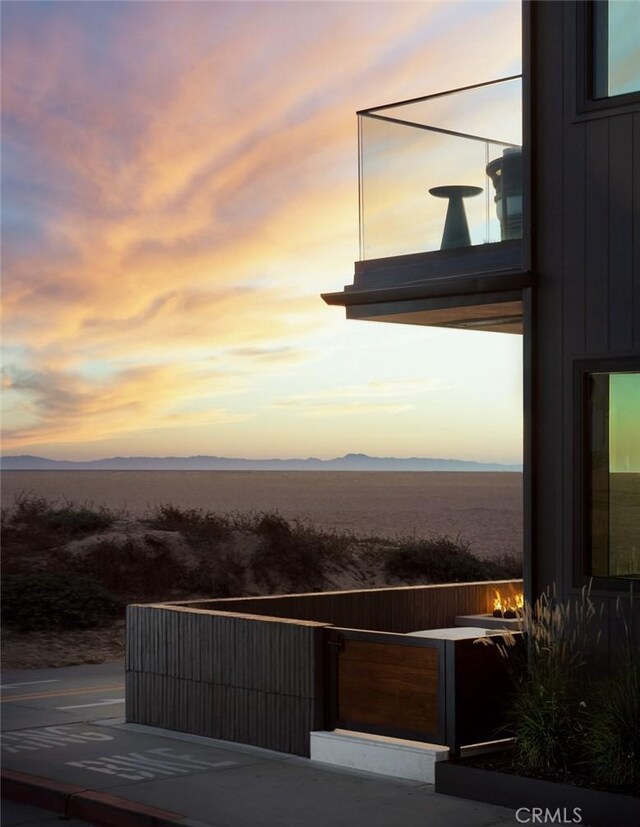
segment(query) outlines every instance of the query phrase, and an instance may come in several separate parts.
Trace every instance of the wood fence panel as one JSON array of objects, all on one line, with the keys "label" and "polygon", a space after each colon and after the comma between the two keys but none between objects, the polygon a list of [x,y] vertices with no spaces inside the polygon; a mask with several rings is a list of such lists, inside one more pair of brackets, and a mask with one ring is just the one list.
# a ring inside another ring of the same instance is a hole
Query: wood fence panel
[{"label": "wood fence panel", "polygon": [[190,610],[182,606],[129,606],[127,612],[126,693],[127,721],[172,729],[304,755],[309,754],[309,732],[320,726],[323,718],[322,633],[323,625]]},{"label": "wood fence panel", "polygon": [[338,661],[338,716],[347,726],[355,724],[432,733],[438,729],[438,650],[434,648],[394,645],[356,640],[345,640]]},{"label": "wood fence panel", "polygon": [[232,612],[314,621],[343,627],[402,633],[421,629],[453,626],[457,615],[491,612],[496,589],[507,595],[522,591],[522,580],[518,580],[426,585],[363,590],[246,598],[227,598],[176,604],[204,610]]}]

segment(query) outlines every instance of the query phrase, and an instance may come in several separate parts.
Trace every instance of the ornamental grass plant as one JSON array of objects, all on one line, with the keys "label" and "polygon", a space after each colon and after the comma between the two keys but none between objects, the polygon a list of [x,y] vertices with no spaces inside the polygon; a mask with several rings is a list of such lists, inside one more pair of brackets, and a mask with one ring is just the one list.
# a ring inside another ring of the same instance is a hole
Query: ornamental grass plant
[{"label": "ornamental grass plant", "polygon": [[584,737],[589,687],[588,653],[599,641],[599,615],[591,599],[589,589],[583,588],[579,599],[560,602],[553,591],[543,593],[533,605],[525,604],[520,625],[526,637],[526,645],[521,651],[526,658],[514,697],[511,718],[515,741],[514,760],[516,767],[525,772],[568,773],[581,754],[580,744]]},{"label": "ornamental grass plant", "polygon": [[636,794],[640,794],[640,646],[634,635],[631,620],[633,616],[633,593],[630,593],[628,617],[619,598],[616,602],[616,612],[622,633],[621,648],[614,656],[609,675],[597,681],[588,710],[588,737],[584,746],[584,771],[591,777],[599,779],[604,785]]},{"label": "ornamental grass plant", "polygon": [[[509,671],[514,682],[514,690],[505,731],[514,738],[511,759],[511,770],[519,773],[606,789],[638,794],[640,790],[640,655],[622,601],[618,600],[617,607],[622,633],[618,648],[607,665],[599,648],[602,607],[597,611],[589,588],[585,587],[578,598],[564,602],[558,600],[553,589],[542,594],[533,605],[525,603],[518,626],[525,636],[525,646],[517,646],[518,638],[509,631],[499,638],[485,637],[477,642],[497,646],[508,662]],[[633,616],[633,595],[631,591],[629,602],[629,617]]]}]

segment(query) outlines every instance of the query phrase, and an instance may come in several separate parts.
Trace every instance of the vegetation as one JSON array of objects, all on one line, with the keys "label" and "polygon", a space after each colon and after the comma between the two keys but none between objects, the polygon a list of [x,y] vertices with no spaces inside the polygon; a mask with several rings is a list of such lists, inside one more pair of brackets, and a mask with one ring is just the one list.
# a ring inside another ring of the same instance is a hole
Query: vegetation
[{"label": "vegetation", "polygon": [[489,560],[478,558],[471,553],[470,544],[458,538],[454,540],[447,536],[428,539],[408,539],[400,541],[399,547],[385,553],[384,568],[389,579],[406,582],[440,583],[447,582],[469,582],[496,579],[508,579],[521,577],[522,571],[521,561],[515,557],[494,558]]},{"label": "vegetation", "polygon": [[198,509],[181,509],[168,503],[156,508],[151,518],[145,521],[148,526],[155,529],[180,532],[191,541],[200,545],[214,543],[228,539],[235,525],[233,518],[228,515],[218,515],[209,511],[205,512]]},{"label": "vegetation", "polygon": [[117,598],[93,580],[80,576],[46,573],[25,575],[9,575],[2,580],[2,620],[9,626],[21,631],[30,631],[57,628],[62,629],[85,628],[102,625],[112,620],[122,608]]},{"label": "vegetation", "polygon": [[[640,651],[621,603],[618,598],[617,613],[624,631],[622,648],[615,659],[609,674],[597,681],[592,694],[592,702],[587,711],[589,736],[586,740],[584,768],[589,776],[600,780],[603,785],[620,788],[629,792],[640,792]],[[632,618],[633,596],[631,592],[629,603],[629,618]]]},{"label": "vegetation", "polygon": [[170,504],[161,505],[143,518],[135,520],[126,515],[68,502],[52,503],[38,497],[23,495],[2,516],[5,576],[60,575],[67,578],[84,577],[119,596],[123,605],[130,601],[279,593],[339,588],[343,581],[357,588],[384,584],[456,582],[517,577],[521,573],[518,559],[486,560],[474,557],[465,541],[446,537],[430,539],[413,537],[388,540],[377,537],[359,537],[343,532],[328,532],[274,513],[222,514],[196,509],[183,509]]},{"label": "vegetation", "polygon": [[503,643],[495,643],[501,639],[488,637],[478,641],[486,645],[497,645],[508,662],[515,685],[507,730],[514,738],[511,767],[517,772],[555,779],[560,778],[593,787],[631,792],[640,790],[640,658],[619,602],[618,606],[625,637],[617,657],[609,667],[602,663],[598,644],[601,613],[597,611],[586,587],[578,600],[561,603],[551,591],[543,594],[533,606],[525,604],[520,626],[525,635],[526,646],[518,646],[514,635],[506,634]]},{"label": "vegetation", "polygon": [[26,494],[22,494],[17,497],[13,508],[2,512],[2,531],[5,548],[23,547],[32,551],[47,549],[59,544],[106,529],[117,519],[117,515],[104,508],[94,509],[85,504],[81,505],[66,501],[61,504],[52,503],[41,497]]},{"label": "vegetation", "polygon": [[583,590],[580,601],[559,602],[548,593],[542,595],[533,607],[525,606],[523,618],[523,628],[527,635],[526,657],[526,677],[515,694],[513,711],[516,763],[523,771],[567,772],[580,756],[579,750],[586,726],[586,710],[587,662],[585,658],[590,639],[596,638],[596,610],[587,592]]},{"label": "vegetation", "polygon": [[119,542],[111,538],[99,539],[83,556],[73,557],[58,553],[59,566],[77,571],[119,594],[127,596],[131,599],[160,599],[175,591],[192,591],[196,585],[189,577],[190,570],[174,557],[169,547],[152,535],[145,535],[137,542],[129,538]]},{"label": "vegetation", "polygon": [[262,539],[252,555],[250,565],[256,583],[268,592],[273,591],[275,584],[279,582],[285,585],[285,590],[291,592],[322,589],[324,585],[328,566],[337,560],[344,551],[347,540],[345,535],[331,534],[307,527],[297,522],[290,523],[278,515],[264,514],[255,526],[255,532]]}]

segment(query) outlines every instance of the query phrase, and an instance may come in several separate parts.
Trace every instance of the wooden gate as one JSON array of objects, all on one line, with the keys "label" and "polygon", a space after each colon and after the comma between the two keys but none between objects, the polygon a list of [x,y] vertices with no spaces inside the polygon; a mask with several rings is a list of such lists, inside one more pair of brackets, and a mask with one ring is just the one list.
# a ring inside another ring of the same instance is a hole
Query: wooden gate
[{"label": "wooden gate", "polygon": [[445,743],[445,727],[446,717],[445,694],[444,641],[412,637],[406,635],[341,629],[327,629],[328,667],[328,729],[341,728],[435,743]]},{"label": "wooden gate", "polygon": [[[325,632],[327,658],[326,709],[326,725],[329,730],[340,728],[449,746],[455,755],[461,746],[507,737],[505,727],[506,713],[513,687],[506,663],[496,646],[477,645],[473,639],[441,639],[380,632],[368,632],[348,629],[328,628]],[[514,633],[518,645],[522,644],[522,634]]]}]

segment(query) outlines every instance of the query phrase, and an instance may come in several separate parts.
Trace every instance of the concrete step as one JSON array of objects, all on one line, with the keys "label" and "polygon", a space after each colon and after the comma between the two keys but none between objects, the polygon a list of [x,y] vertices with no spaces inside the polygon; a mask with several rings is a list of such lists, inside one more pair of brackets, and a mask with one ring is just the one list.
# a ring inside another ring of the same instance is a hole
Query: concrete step
[{"label": "concrete step", "polygon": [[435,763],[449,758],[449,748],[444,746],[341,729],[330,731],[319,731],[311,732],[311,751],[310,758],[315,761],[342,767],[367,771],[388,776],[419,781],[433,784],[435,779]]}]

